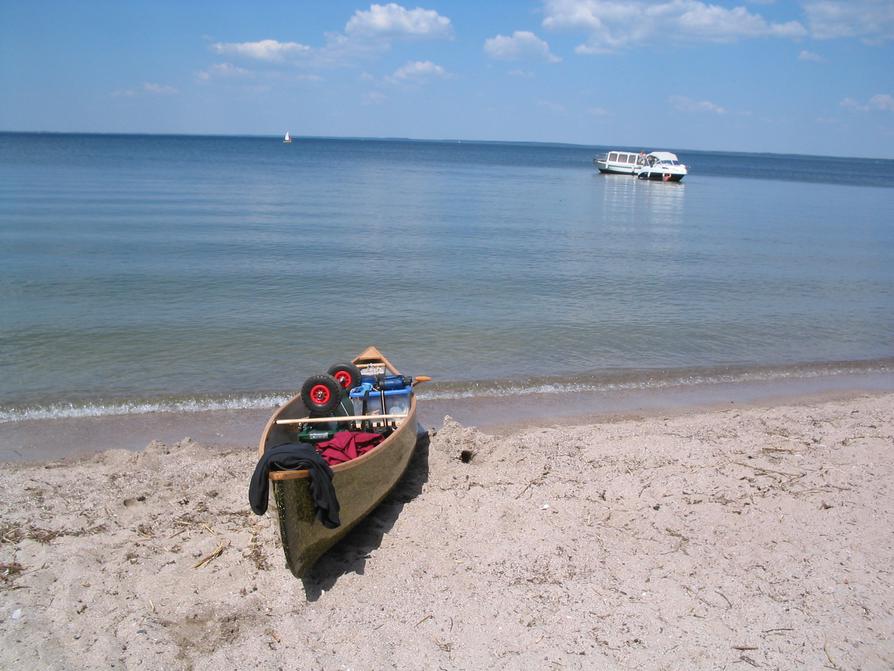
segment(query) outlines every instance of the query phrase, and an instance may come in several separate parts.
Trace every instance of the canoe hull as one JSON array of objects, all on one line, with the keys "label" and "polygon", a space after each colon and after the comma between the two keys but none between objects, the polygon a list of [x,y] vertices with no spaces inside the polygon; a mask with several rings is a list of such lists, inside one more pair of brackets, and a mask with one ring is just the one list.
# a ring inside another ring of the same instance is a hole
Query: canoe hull
[{"label": "canoe hull", "polygon": [[[325,528],[316,518],[307,471],[287,471],[270,473],[286,564],[297,578],[304,577],[317,560],[375,508],[395,486],[405,472],[417,442],[416,399],[412,397],[408,414],[396,431],[371,451],[353,460],[333,467],[333,484],[339,501],[341,525],[334,529]],[[277,419],[297,418],[307,416],[299,396],[280,407],[267,424],[259,449],[262,454],[266,448],[294,438],[288,435],[289,429],[275,423]],[[379,352],[371,347],[354,362],[369,362]],[[382,356],[381,360],[393,371],[397,372]]]},{"label": "canoe hull", "polygon": [[303,577],[311,566],[381,502],[403,476],[416,444],[415,419],[412,426],[404,425],[396,440],[387,445],[383,444],[369,454],[370,460],[362,467],[333,473],[333,484],[341,507],[340,511],[341,525],[335,529],[328,529],[315,519],[314,507],[308,478],[276,481],[273,487],[282,541],[287,565],[296,577]]}]

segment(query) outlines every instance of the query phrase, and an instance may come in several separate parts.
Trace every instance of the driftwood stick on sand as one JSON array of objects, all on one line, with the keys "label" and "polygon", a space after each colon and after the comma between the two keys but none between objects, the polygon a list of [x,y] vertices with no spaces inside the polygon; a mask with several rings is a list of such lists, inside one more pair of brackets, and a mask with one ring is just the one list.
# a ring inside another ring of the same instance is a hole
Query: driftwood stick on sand
[{"label": "driftwood stick on sand", "polygon": [[828,641],[824,641],[823,649],[827,659],[828,659],[829,663],[832,667],[834,669],[841,671],[841,667],[838,666],[832,658],[829,652],[828,647]]},{"label": "driftwood stick on sand", "polygon": [[780,475],[792,478],[798,478],[803,477],[806,473],[791,473],[772,469],[761,466],[756,466],[737,461],[732,461],[732,463],[749,468],[761,472]]},{"label": "driftwood stick on sand", "polygon": [[200,560],[195,564],[193,568],[202,568],[216,558],[219,557],[228,546],[230,541],[226,541],[221,543],[217,548],[208,555]]},{"label": "driftwood stick on sand", "polygon": [[546,464],[541,474],[529,482],[528,483],[523,490],[522,490],[514,497],[517,499],[521,497],[526,491],[534,485],[538,485],[542,483],[545,477],[549,474],[550,470],[549,464]]}]

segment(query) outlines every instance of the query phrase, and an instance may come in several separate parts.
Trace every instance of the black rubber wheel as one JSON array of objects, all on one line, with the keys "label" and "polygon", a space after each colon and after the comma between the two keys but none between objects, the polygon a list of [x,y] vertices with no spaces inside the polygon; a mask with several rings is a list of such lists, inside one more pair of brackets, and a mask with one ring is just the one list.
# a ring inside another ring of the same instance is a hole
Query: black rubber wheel
[{"label": "black rubber wheel", "polygon": [[317,416],[328,416],[339,406],[344,392],[343,389],[335,378],[329,375],[316,375],[308,378],[304,383],[301,390],[301,398],[310,413]]},{"label": "black rubber wheel", "polygon": [[352,363],[342,363],[331,366],[327,371],[329,375],[333,376],[340,385],[345,389],[350,390],[360,384],[361,374],[360,369]]}]

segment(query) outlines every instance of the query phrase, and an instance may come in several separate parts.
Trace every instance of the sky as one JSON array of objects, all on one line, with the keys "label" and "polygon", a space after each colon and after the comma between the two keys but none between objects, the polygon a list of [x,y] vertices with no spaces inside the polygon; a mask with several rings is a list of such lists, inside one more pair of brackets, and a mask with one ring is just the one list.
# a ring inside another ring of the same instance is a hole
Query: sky
[{"label": "sky", "polygon": [[894,0],[629,0],[433,1],[373,4],[358,2],[197,2],[154,0],[59,2],[0,0],[0,131],[177,133],[368,137],[557,142],[605,146],[767,152],[894,158]]}]

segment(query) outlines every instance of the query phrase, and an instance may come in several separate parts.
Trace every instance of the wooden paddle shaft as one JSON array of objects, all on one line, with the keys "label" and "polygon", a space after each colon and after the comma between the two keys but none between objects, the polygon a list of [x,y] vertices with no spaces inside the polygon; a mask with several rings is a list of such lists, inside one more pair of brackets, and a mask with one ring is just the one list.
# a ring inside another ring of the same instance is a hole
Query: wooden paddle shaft
[{"label": "wooden paddle shaft", "polygon": [[345,416],[304,418],[296,419],[284,419],[276,420],[276,424],[292,424],[315,423],[354,421],[372,421],[398,419],[406,419],[407,414],[386,414],[384,415],[365,415]]}]

